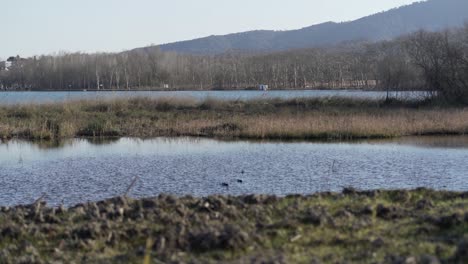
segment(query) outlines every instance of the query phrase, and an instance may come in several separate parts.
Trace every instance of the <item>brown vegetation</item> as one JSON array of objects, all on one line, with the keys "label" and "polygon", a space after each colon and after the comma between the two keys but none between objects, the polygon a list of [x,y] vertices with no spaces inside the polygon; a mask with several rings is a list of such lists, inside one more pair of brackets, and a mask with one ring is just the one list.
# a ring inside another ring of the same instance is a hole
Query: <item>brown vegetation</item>
[{"label": "brown vegetation", "polygon": [[139,98],[108,101],[85,101],[56,104],[25,106],[0,106],[0,138],[48,139],[78,137],[120,137],[193,136],[231,138],[272,139],[345,139],[394,137],[411,135],[464,134],[468,133],[468,108],[440,108],[433,106],[423,106],[423,103],[371,101],[364,100],[331,98],[325,99],[304,99],[282,100],[277,99],[250,101],[221,101],[209,99],[202,101],[187,99],[159,99],[155,100]]}]

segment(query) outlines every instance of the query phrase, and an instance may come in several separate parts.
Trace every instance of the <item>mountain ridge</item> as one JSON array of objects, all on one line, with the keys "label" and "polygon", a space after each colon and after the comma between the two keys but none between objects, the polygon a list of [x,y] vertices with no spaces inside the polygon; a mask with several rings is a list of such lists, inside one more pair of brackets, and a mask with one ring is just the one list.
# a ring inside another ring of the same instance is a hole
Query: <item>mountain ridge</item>
[{"label": "mountain ridge", "polygon": [[342,43],[342,42],[363,40],[368,41],[377,41],[390,39],[422,29],[426,30],[435,31],[462,25],[468,20],[468,0],[429,0],[418,2],[360,18],[352,21],[340,22],[329,21],[293,30],[278,31],[274,30],[255,30],[224,35],[212,35],[205,37],[136,49],[136,50],[158,48],[164,51],[201,55],[208,55],[219,54],[231,51],[260,52],[270,52],[294,49],[309,48]]}]

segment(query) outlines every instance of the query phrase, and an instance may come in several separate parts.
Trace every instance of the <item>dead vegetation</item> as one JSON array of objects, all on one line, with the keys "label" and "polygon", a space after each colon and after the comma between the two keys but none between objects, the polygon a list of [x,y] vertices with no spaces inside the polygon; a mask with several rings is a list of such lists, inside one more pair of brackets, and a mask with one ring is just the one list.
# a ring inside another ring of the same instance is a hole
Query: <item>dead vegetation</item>
[{"label": "dead vegetation", "polygon": [[78,137],[132,137],[183,136],[262,139],[338,139],[381,138],[414,135],[433,135],[464,134],[468,133],[468,108],[463,107],[443,108],[422,103],[397,101],[393,102],[330,98],[314,99],[299,99],[285,100],[275,99],[248,101],[223,101],[211,99],[200,101],[189,99],[150,99],[138,98],[103,101],[85,101],[56,104],[24,106],[0,106],[0,138],[51,139]]}]

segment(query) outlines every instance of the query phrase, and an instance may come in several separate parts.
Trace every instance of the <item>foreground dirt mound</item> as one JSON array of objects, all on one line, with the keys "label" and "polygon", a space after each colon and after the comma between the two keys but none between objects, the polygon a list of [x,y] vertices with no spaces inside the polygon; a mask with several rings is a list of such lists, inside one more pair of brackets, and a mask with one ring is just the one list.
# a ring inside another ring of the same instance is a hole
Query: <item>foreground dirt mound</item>
[{"label": "foreground dirt mound", "polygon": [[411,191],[371,191],[361,192],[347,188],[341,193],[324,193],[306,197],[302,196],[276,197],[255,195],[239,197],[226,197],[216,196],[204,198],[161,196],[156,198],[135,200],[121,197],[99,202],[82,204],[69,208],[51,208],[42,203],[24,206],[0,207],[0,263],[254,263],[468,263],[468,193],[440,192],[422,189]]}]

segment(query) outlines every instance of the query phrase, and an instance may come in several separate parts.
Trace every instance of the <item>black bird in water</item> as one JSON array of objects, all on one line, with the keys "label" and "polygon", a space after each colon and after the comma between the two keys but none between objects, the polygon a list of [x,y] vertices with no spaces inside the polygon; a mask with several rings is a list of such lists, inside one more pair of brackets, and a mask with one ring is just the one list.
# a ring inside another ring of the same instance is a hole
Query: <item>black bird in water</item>
[{"label": "black bird in water", "polygon": [[237,183],[243,183],[243,180],[239,179],[237,179]]},{"label": "black bird in water", "polygon": [[227,183],[222,183],[221,186],[225,187],[229,187],[229,184]]}]

